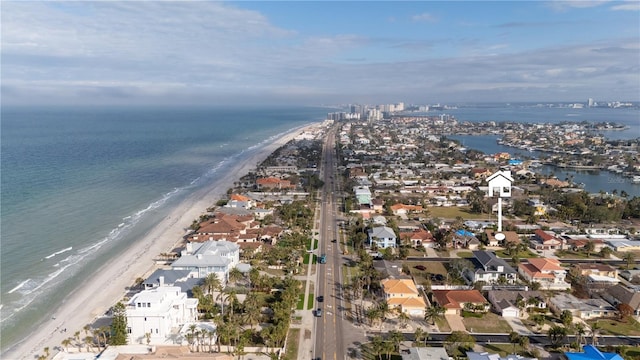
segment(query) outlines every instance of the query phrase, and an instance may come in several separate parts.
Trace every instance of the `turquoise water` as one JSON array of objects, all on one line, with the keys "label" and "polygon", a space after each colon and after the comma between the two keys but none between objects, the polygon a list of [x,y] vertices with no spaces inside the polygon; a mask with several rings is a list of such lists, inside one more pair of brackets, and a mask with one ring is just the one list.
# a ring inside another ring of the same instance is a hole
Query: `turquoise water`
[{"label": "turquoise water", "polygon": [[322,108],[274,108],[259,108],[3,108],[1,128],[1,231],[0,275],[2,350],[26,336],[32,328],[48,317],[73,289],[90,280],[90,275],[110,258],[119,254],[132,242],[150,229],[181,200],[197,189],[218,178],[232,165],[249,157],[257,145],[287,130],[324,119],[329,110]]}]

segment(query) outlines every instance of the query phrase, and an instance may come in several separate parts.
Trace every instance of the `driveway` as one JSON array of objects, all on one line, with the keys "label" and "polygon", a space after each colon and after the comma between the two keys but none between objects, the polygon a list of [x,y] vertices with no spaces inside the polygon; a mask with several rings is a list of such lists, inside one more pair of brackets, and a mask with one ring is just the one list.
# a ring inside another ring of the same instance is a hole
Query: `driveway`
[{"label": "driveway", "polygon": [[460,315],[454,314],[445,314],[445,318],[449,324],[450,327],[452,331],[466,331],[466,328],[464,324]]},{"label": "driveway", "polygon": [[503,317],[503,318],[511,327],[514,331],[521,335],[534,335],[534,333],[527,328],[519,318],[511,317]]}]

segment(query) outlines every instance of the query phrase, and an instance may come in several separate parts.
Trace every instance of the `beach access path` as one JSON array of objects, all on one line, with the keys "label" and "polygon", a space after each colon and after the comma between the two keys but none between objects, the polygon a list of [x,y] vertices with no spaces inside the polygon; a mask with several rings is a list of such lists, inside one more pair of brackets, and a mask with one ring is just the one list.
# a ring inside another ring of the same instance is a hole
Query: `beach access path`
[{"label": "beach access path", "polygon": [[67,300],[55,311],[56,315],[37,328],[35,332],[1,356],[3,360],[33,359],[44,353],[43,348],[48,347],[54,355],[55,349],[61,346],[62,341],[78,331],[84,336],[83,327],[104,314],[124,296],[127,287],[131,286],[138,277],[147,277],[155,268],[154,259],[161,253],[168,252],[181,242],[185,232],[194,219],[205,213],[207,208],[223,197],[228,188],[232,187],[234,182],[252,170],[277,149],[311,127],[316,127],[318,122],[305,127],[294,130],[254,151],[252,156],[244,162],[240,162],[220,178],[209,185],[193,193],[178,206],[155,227],[142,238],[135,242],[124,254],[116,257],[95,273],[91,278],[69,294]]}]

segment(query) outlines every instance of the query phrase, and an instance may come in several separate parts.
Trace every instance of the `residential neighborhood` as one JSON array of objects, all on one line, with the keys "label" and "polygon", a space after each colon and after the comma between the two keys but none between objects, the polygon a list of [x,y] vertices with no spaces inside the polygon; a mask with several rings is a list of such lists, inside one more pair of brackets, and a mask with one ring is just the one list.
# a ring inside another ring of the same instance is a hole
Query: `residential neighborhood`
[{"label": "residential neighborhood", "polygon": [[[111,326],[122,319],[127,344],[160,348],[178,346],[194,354],[224,353],[233,357],[304,359],[317,359],[330,343],[344,358],[369,359],[395,354],[403,359],[577,359],[576,354],[615,353],[626,359],[640,359],[640,243],[638,219],[630,199],[617,196],[592,197],[574,184],[559,186],[535,172],[532,160],[514,161],[508,153],[486,154],[466,149],[441,133],[450,122],[394,117],[387,121],[325,121],[303,137],[281,147],[250,173],[241,178],[188,228],[179,247],[157,257],[157,270],[136,282],[122,302],[123,312],[114,307]],[[592,222],[587,213],[576,213],[578,206],[619,212],[621,220]],[[106,347],[107,342],[99,340],[93,345]],[[324,336],[337,336],[332,343]]]}]

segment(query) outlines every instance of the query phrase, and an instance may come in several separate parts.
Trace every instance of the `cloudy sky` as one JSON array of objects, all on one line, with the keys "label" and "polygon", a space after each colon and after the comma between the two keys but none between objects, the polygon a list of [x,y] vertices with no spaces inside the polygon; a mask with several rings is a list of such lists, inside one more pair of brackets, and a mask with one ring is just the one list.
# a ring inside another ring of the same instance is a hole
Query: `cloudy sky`
[{"label": "cloudy sky", "polygon": [[562,101],[611,100],[640,101],[640,1],[444,1],[385,2],[381,1],[287,1],[283,2],[133,1],[36,2],[3,0],[1,4],[1,95],[3,104],[176,104],[289,103],[311,105],[345,103],[411,103],[418,104],[468,102]]}]

